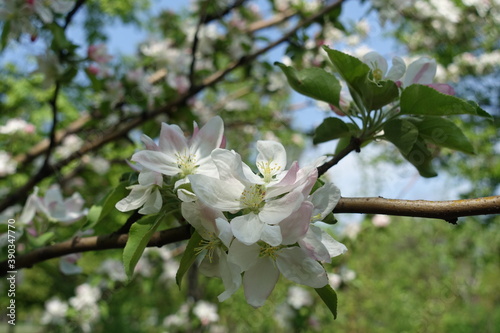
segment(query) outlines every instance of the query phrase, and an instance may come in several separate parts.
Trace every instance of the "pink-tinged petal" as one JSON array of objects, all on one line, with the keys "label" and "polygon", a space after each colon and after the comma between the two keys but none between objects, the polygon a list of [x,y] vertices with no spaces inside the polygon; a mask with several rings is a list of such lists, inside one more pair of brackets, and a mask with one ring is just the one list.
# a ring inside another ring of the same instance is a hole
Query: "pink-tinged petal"
[{"label": "pink-tinged petal", "polygon": [[404,86],[405,88],[412,84],[429,84],[433,82],[434,77],[436,73],[437,66],[435,60],[430,58],[422,57],[417,60],[413,62],[409,65],[405,76],[403,80]]},{"label": "pink-tinged petal", "polygon": [[304,196],[298,191],[293,191],[278,199],[273,200],[266,202],[264,206],[259,213],[259,217],[261,221],[267,224],[278,224],[287,217],[300,207],[301,204],[304,200]]},{"label": "pink-tinged petal", "polygon": [[261,236],[261,240],[272,246],[277,246],[281,244],[282,242],[282,238],[280,226],[276,225],[268,225],[264,224],[264,225]]},{"label": "pink-tinged petal", "polygon": [[219,147],[220,148],[225,149],[227,144],[227,140],[225,135],[223,135],[222,138],[221,143]]},{"label": "pink-tinged petal", "polygon": [[282,244],[287,245],[293,244],[304,237],[309,227],[312,215],[313,207],[312,203],[308,201],[304,201],[298,210],[293,213],[288,217],[281,221],[279,225],[281,230],[282,236]]},{"label": "pink-tinged petal", "polygon": [[289,248],[284,248],[277,252],[277,256],[276,263],[279,270],[286,278],[294,282],[316,288],[324,287],[328,282],[327,275],[323,266],[313,259],[309,257],[298,247],[293,247]]},{"label": "pink-tinged petal", "polygon": [[161,210],[163,202],[161,194],[158,189],[154,189],[151,193],[147,199],[143,206],[138,212],[139,213],[145,215],[158,213]]},{"label": "pink-tinged petal", "polygon": [[260,250],[260,246],[256,244],[246,245],[236,239],[231,243],[231,246],[229,247],[228,256],[228,260],[233,263],[238,265],[240,267],[241,271],[245,271],[255,264],[259,257]]},{"label": "pink-tinged petal", "polygon": [[231,181],[224,181],[203,175],[196,174],[194,175],[189,175],[188,177],[191,183],[193,192],[207,205],[219,210],[223,211],[236,212],[243,207],[240,201],[241,194],[245,188],[242,184],[235,180]]},{"label": "pink-tinged petal", "polygon": [[63,202],[63,198],[59,186],[55,185],[52,185],[46,192],[46,193],[43,200],[45,205],[48,206],[52,203],[56,202],[61,203]]},{"label": "pink-tinged petal", "polygon": [[146,201],[151,193],[151,187],[146,187],[138,185],[134,185],[128,188],[132,188],[130,194],[125,198],[116,203],[115,207],[120,211],[124,212],[137,209],[143,205]]},{"label": "pink-tinged petal", "polygon": [[257,215],[253,213],[248,214],[244,215],[233,218],[231,222],[231,229],[236,239],[247,245],[253,244],[260,240],[264,227],[264,223],[262,223]]},{"label": "pink-tinged petal", "polygon": [[168,176],[173,176],[179,174],[181,171],[177,164],[177,162],[173,155],[168,155],[162,152],[152,151],[148,150],[144,150],[136,153],[132,156],[131,160],[139,163],[148,169],[156,172],[164,174]]},{"label": "pink-tinged petal", "polygon": [[209,156],[213,150],[220,147],[224,130],[224,125],[222,119],[218,116],[212,118],[194,135],[192,139],[190,151],[194,154],[199,158]]},{"label": "pink-tinged petal", "polygon": [[233,151],[222,149],[216,149],[212,152],[211,156],[214,163],[217,167],[219,174],[221,180],[230,180],[232,181],[237,180],[243,184],[251,184],[255,183],[254,180],[260,181],[259,177],[253,174],[253,173],[247,165],[243,163],[239,154]]},{"label": "pink-tinged petal", "polygon": [[325,218],[334,209],[341,197],[340,193],[340,189],[331,183],[326,183],[325,185],[318,189],[310,196],[309,200],[313,203],[314,207],[313,220],[321,220]]},{"label": "pink-tinged petal", "polygon": [[331,257],[328,250],[325,245],[321,241],[321,230],[313,225],[311,225],[306,234],[303,238],[297,241],[301,248],[309,257],[322,262],[331,262]]},{"label": "pink-tinged petal", "polygon": [[141,140],[145,145],[148,150],[159,151],[160,149],[158,145],[148,136],[144,134],[141,135]]},{"label": "pink-tinged petal", "polygon": [[401,57],[395,56],[392,60],[392,66],[388,73],[387,72],[386,79],[388,79],[394,81],[401,79],[405,73],[406,69],[406,65],[404,61]]},{"label": "pink-tinged petal", "polygon": [[444,94],[450,95],[453,96],[455,95],[455,91],[453,87],[447,84],[438,83],[434,83],[432,84],[425,84],[428,86]]},{"label": "pink-tinged petal", "polygon": [[274,263],[268,256],[263,258],[259,259],[255,265],[244,273],[243,280],[244,291],[248,304],[249,304],[256,308],[262,306],[271,293],[279,277],[279,272]]},{"label": "pink-tinged petal", "polygon": [[218,300],[221,302],[227,299],[238,290],[242,283],[241,272],[238,265],[228,261],[226,253],[219,249],[217,251],[219,255],[219,264],[220,276],[222,280],[224,285],[225,291],[218,296]]},{"label": "pink-tinged petal", "polygon": [[273,141],[265,140],[258,140],[257,143],[257,149],[259,152],[256,159],[256,164],[260,172],[268,182],[270,181],[272,176],[276,175],[276,174],[285,170],[287,162],[285,149],[281,143]]},{"label": "pink-tinged petal", "polygon": [[280,195],[290,191],[296,186],[295,184],[297,180],[297,175],[299,168],[298,162],[294,161],[290,168],[285,175],[278,183],[271,186],[267,188],[266,195],[267,198],[272,198]]},{"label": "pink-tinged petal", "polygon": [[181,129],[176,125],[169,125],[165,123],[162,123],[161,130],[159,138],[159,145],[160,151],[174,158],[177,153],[184,153],[189,151],[187,141]]}]

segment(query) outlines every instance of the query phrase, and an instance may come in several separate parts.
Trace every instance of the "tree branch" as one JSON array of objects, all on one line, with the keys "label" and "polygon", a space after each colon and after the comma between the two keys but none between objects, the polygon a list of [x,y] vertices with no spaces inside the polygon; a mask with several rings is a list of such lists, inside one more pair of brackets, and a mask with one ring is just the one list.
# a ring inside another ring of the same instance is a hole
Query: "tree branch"
[{"label": "tree branch", "polygon": [[122,124],[118,127],[110,130],[92,142],[89,142],[76,152],[64,159],[59,161],[50,167],[44,170],[44,174],[39,174],[20,188],[13,190],[10,195],[0,202],[0,213],[8,207],[18,202],[26,199],[28,194],[38,182],[45,178],[50,176],[57,170],[74,160],[91,151],[93,151],[110,142],[125,135],[132,129],[147,121],[161,114],[171,114],[175,112],[177,107],[184,104],[189,99],[204,89],[212,86],[221,80],[228,74],[240,67],[249,63],[258,57],[286,41],[300,29],[305,27],[312,23],[318,18],[340,6],[344,0],[338,0],[338,1],[322,8],[320,11],[299,22],[279,39],[258,50],[251,54],[229,64],[226,68],[219,71],[204,79],[200,85],[192,87],[188,92],[167,104],[151,112],[142,114],[126,123]]},{"label": "tree branch", "polygon": [[[442,219],[455,224],[458,217],[500,214],[500,196],[494,196],[482,198],[447,201],[404,200],[386,199],[380,197],[364,198],[341,198],[333,212],[340,213],[384,214],[388,215]],[[0,262],[0,276],[6,275],[8,271],[31,267],[35,264],[43,261],[73,253],[111,249],[123,248],[128,240],[128,235],[113,233],[107,235],[88,237],[83,238],[77,237],[71,240],[37,249],[33,251],[16,257],[16,265],[15,269],[8,266],[8,261]],[[164,245],[191,238],[190,225],[184,225],[155,233],[149,242],[147,247],[160,247]]]},{"label": "tree branch", "polygon": [[360,147],[362,143],[362,142],[359,138],[351,137],[349,144],[332,158],[331,160],[318,167],[318,177],[319,177],[324,174],[332,167],[345,157],[351,152],[353,151],[360,152]]}]

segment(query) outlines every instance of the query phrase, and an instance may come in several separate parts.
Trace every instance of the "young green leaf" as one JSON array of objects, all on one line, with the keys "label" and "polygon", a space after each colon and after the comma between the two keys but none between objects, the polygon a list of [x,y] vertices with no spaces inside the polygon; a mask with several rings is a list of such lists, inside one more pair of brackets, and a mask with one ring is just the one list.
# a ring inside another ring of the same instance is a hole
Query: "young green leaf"
[{"label": "young green leaf", "polygon": [[188,270],[194,262],[197,256],[196,248],[200,247],[200,242],[202,241],[202,237],[195,231],[192,235],[187,245],[181,260],[180,263],[179,268],[176,274],[176,282],[180,290],[183,277]]},{"label": "young green leaf", "polygon": [[349,127],[343,121],[338,118],[331,117],[324,119],[323,123],[316,128],[313,140],[313,143],[316,144],[336,139],[350,135]]},{"label": "young green leaf", "polygon": [[355,87],[359,84],[365,81],[367,77],[370,70],[369,66],[364,63],[356,58],[336,50],[331,49],[324,45],[323,48],[326,51],[336,70],[349,85]]},{"label": "young green leaf", "polygon": [[279,66],[286,76],[291,87],[298,92],[304,95],[339,107],[339,102],[341,86],[338,80],[331,74],[320,68],[312,67],[314,68],[307,68],[300,71],[280,63],[276,62],[275,65]]},{"label": "young green leaf", "polygon": [[425,140],[434,144],[440,146],[460,151],[471,154],[474,154],[474,149],[468,138],[463,133],[461,129],[451,121],[445,118],[428,116],[430,117],[418,118],[412,118],[411,121],[417,127],[420,134]]},{"label": "young green leaf", "polygon": [[321,288],[315,288],[315,290],[323,301],[328,307],[333,315],[335,320],[337,317],[337,295],[334,289],[328,284],[327,285]]},{"label": "young green leaf", "polygon": [[388,141],[392,143],[401,151],[403,155],[409,154],[413,147],[418,137],[418,130],[416,126],[409,121],[404,119],[392,119],[387,122],[384,126],[384,138]]},{"label": "young green leaf", "polygon": [[444,94],[432,88],[424,85],[413,84],[403,90],[400,101],[400,114],[426,115],[433,116],[440,116],[466,114],[476,115],[484,117],[492,117],[487,112],[482,109],[474,102],[466,101],[456,97]]},{"label": "young green leaf", "polygon": [[123,262],[125,270],[129,280],[132,278],[134,269],[143,252],[152,236],[167,215],[163,212],[160,213],[143,217],[132,225],[129,232],[129,237],[123,252]]}]

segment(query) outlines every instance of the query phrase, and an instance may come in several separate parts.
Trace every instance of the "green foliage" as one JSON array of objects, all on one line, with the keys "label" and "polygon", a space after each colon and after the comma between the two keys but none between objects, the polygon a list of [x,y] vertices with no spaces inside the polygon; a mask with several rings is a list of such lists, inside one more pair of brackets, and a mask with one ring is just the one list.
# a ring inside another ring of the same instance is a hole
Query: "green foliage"
[{"label": "green foliage", "polygon": [[274,63],[280,67],[286,76],[291,87],[296,91],[306,96],[314,98],[339,107],[339,99],[341,86],[335,76],[319,68],[309,68],[298,71],[291,67],[280,63]]},{"label": "green foliage", "polygon": [[329,285],[324,286],[326,287],[320,288],[316,288],[315,290],[321,298],[323,301],[328,307],[333,315],[334,319],[338,318],[337,317],[337,295],[333,288]]},{"label": "green foliage", "polygon": [[184,253],[180,262],[179,268],[177,272],[175,277],[177,285],[181,288],[182,280],[184,276],[193,264],[198,256],[197,248],[199,248],[202,238],[198,232],[194,231],[187,245]]},{"label": "green foliage", "polygon": [[341,120],[337,118],[330,117],[325,119],[321,125],[317,127],[314,135],[313,142],[315,144],[333,140],[344,137],[347,137],[351,135],[350,130],[346,123]]}]

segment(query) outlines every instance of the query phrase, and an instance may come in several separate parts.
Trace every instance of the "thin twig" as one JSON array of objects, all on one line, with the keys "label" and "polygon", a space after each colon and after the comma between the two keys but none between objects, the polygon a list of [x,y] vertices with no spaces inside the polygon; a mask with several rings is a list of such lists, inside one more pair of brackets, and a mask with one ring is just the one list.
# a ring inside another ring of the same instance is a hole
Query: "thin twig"
[{"label": "thin twig", "polygon": [[354,151],[359,152],[362,142],[359,138],[351,137],[350,143],[343,149],[338,153],[329,161],[318,167],[318,176],[320,176],[327,172],[327,171],[345,157],[351,152]]},{"label": "thin twig", "polygon": [[189,72],[189,76],[190,87],[194,87],[195,83],[195,74],[196,58],[196,54],[198,46],[199,40],[199,33],[201,29],[204,24],[207,8],[210,0],[205,0],[201,6],[200,15],[199,21],[196,27],[193,39],[191,51],[192,59],[190,66]]},{"label": "thin twig", "polygon": [[8,207],[20,201],[25,200],[28,194],[38,182],[45,178],[50,176],[57,170],[74,160],[91,151],[96,150],[106,144],[113,141],[118,138],[122,137],[132,129],[147,121],[161,114],[171,114],[175,112],[177,107],[184,104],[189,99],[204,89],[213,86],[234,70],[249,63],[259,56],[265,53],[286,41],[300,29],[314,22],[317,18],[322,16],[338,7],[344,0],[339,1],[324,7],[320,11],[296,24],[296,26],[277,40],[249,55],[229,64],[226,68],[215,73],[203,80],[201,84],[194,87],[185,94],[165,105],[149,113],[142,114],[126,123],[110,130],[95,140],[84,145],[83,147],[66,158],[57,162],[37,177],[31,179],[24,185],[20,188],[13,190],[10,195],[0,202],[0,213]]},{"label": "thin twig", "polygon": [[87,0],[77,0],[73,8],[67,15],[65,19],[65,22],[63,26],[63,29],[66,29],[72,20],[74,16],[85,2]]},{"label": "thin twig", "polygon": [[222,10],[218,12],[211,15],[206,15],[203,21],[204,25],[214,20],[220,19],[229,13],[234,9],[243,5],[247,0],[236,0],[233,4],[228,6]]},{"label": "thin twig", "polygon": [[[388,199],[378,197],[356,198],[341,198],[333,212],[341,213],[385,214],[389,215],[441,219],[454,224],[459,217],[500,214],[500,196],[493,196],[484,198],[444,201],[404,200]],[[73,253],[111,249],[123,248],[128,240],[128,235],[114,233],[106,235],[81,238],[77,237],[71,240],[37,249],[16,257],[16,269],[31,267],[39,262]],[[191,235],[189,224],[155,233],[149,242],[147,247],[160,247],[164,245],[188,239]],[[6,275],[8,270],[15,270],[8,266],[8,261],[0,262],[0,276]]]}]

